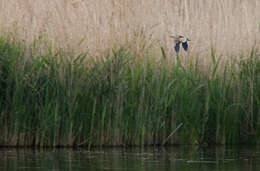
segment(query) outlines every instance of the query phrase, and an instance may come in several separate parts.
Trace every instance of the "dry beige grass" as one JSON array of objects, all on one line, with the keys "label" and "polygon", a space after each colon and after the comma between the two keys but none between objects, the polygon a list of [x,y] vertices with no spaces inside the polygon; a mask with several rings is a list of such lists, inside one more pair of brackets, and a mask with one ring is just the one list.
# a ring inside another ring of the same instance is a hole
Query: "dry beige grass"
[{"label": "dry beige grass", "polygon": [[46,37],[54,46],[58,46],[79,52],[88,51],[91,53],[100,53],[119,44],[128,44],[137,50],[143,47],[143,43],[156,47],[165,46],[168,53],[173,51],[173,42],[169,37],[170,34],[182,34],[187,36],[192,40],[191,44],[190,53],[197,55],[208,54],[212,45],[219,54],[231,55],[235,55],[248,52],[253,46],[260,47],[260,0],[145,0],[124,0],[120,1],[114,0],[27,0],[20,1],[16,0],[0,0],[0,35],[10,31],[15,34],[18,38],[29,42],[40,37]]}]

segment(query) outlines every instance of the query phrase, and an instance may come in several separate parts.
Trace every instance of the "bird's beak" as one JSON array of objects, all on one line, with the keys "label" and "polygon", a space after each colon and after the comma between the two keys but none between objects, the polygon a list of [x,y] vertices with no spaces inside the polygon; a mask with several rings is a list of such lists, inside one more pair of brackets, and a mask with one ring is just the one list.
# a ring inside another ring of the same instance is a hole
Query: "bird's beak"
[{"label": "bird's beak", "polygon": [[191,40],[187,38],[187,41],[191,41]]},{"label": "bird's beak", "polygon": [[172,38],[177,38],[175,36],[171,35],[169,36]]}]

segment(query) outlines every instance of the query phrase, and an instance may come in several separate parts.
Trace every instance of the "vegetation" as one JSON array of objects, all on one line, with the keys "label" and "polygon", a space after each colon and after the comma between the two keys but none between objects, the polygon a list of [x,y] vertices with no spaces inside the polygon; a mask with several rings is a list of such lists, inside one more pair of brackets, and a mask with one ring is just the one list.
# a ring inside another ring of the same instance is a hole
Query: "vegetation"
[{"label": "vegetation", "polygon": [[8,32],[14,33],[15,37],[26,42],[32,43],[34,40],[44,38],[48,39],[54,47],[73,50],[79,53],[87,51],[95,56],[103,55],[104,51],[112,49],[115,45],[122,44],[127,44],[132,46],[137,51],[141,48],[144,41],[146,46],[156,42],[158,47],[163,46],[167,55],[171,54],[173,46],[173,42],[169,37],[170,34],[181,34],[191,39],[191,53],[195,56],[200,57],[205,59],[199,61],[207,64],[211,46],[214,46],[218,55],[223,54],[228,57],[232,55],[239,58],[241,52],[246,53],[255,45],[260,49],[260,31],[259,27],[260,17],[260,0],[213,0],[209,1],[201,0],[141,0],[126,0],[122,1],[112,0],[54,0],[36,1],[31,0],[19,1],[1,0],[0,5],[0,36]]},{"label": "vegetation", "polygon": [[234,58],[227,60],[217,57],[213,48],[209,57],[212,61],[205,67],[201,66],[197,56],[178,56],[175,61],[171,56],[167,56],[163,47],[161,48],[163,57],[159,58],[149,49],[140,56],[126,46],[119,48],[107,53],[106,57],[94,58],[85,53],[76,57],[62,50],[56,51],[51,49],[42,53],[38,46],[27,47],[22,43],[0,37],[0,145],[15,146],[85,146],[122,145],[151,145],[162,144],[178,125],[184,124],[165,144],[225,144],[260,143],[260,135],[260,55],[257,49],[252,49],[250,56],[243,56],[238,60]]},{"label": "vegetation", "polygon": [[[259,0],[225,0],[211,1],[199,0],[195,1],[185,0],[164,1],[160,0],[134,0],[114,1],[92,0],[84,1],[76,0],[16,1],[11,3],[7,0],[1,0],[0,5],[0,134],[0,145],[17,146],[85,146],[122,145],[191,144],[226,144],[259,143],[260,139],[260,75],[260,41],[260,31],[259,27],[260,9]],[[170,34],[181,34],[191,39],[188,53],[181,53],[177,57],[173,52],[173,40],[169,39]]]}]

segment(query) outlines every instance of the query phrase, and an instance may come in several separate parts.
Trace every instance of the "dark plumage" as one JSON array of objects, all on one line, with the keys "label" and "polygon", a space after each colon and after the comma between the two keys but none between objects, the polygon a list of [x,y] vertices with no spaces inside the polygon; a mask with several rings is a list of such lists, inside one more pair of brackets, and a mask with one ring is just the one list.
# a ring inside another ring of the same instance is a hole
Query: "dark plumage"
[{"label": "dark plumage", "polygon": [[182,42],[182,46],[186,52],[188,49],[188,45],[187,40],[186,42]]},{"label": "dark plumage", "polygon": [[188,41],[189,41],[191,40],[180,35],[177,36],[171,36],[169,37],[174,38],[175,44],[174,48],[177,54],[178,54],[180,49],[180,45],[181,43],[183,48],[186,52],[188,49]]},{"label": "dark plumage", "polygon": [[178,42],[176,43],[174,48],[175,48],[176,53],[179,53],[180,47],[180,42]]}]

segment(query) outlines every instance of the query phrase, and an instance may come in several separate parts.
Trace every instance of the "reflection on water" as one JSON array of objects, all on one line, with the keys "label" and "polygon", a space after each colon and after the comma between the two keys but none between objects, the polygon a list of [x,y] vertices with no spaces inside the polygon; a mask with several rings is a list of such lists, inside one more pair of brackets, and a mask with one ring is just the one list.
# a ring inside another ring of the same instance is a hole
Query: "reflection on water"
[{"label": "reflection on water", "polygon": [[8,171],[15,170],[23,171],[56,170],[68,171],[85,170],[87,171],[92,170],[113,170],[154,171],[170,170],[173,171],[221,171],[260,171],[260,149],[257,147],[222,147],[200,148],[185,146],[180,147],[154,148],[146,148],[142,149],[138,148],[120,148],[98,149],[90,151],[83,149],[46,149],[42,150],[24,149],[14,149],[4,148],[0,149],[0,171],[4,170]]}]

